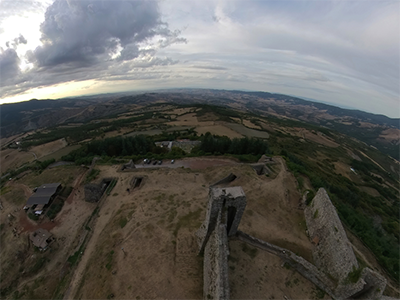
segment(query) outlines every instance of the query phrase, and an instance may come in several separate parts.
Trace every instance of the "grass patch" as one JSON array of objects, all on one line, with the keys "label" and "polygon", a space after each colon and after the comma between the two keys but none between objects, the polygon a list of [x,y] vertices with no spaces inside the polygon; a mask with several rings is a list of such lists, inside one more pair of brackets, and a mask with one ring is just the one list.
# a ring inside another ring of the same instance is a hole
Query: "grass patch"
[{"label": "grass patch", "polygon": [[95,169],[93,168],[87,176],[85,180],[85,184],[86,184],[92,181],[99,175],[100,171],[101,170]]},{"label": "grass patch", "polygon": [[28,216],[31,220],[35,221],[38,221],[39,220],[39,216],[36,215],[30,212],[29,214],[28,212]]},{"label": "grass patch", "polygon": [[242,250],[247,254],[253,259],[255,258],[258,252],[258,249],[257,248],[249,247],[246,243],[242,243]]},{"label": "grass patch", "polygon": [[315,197],[315,193],[313,191],[309,190],[308,191],[306,201],[306,205],[309,206],[312,202],[313,198]]},{"label": "grass patch", "polygon": [[108,197],[115,186],[118,180],[119,179],[114,178],[111,182],[107,188],[106,193]]},{"label": "grass patch", "polygon": [[357,267],[353,266],[353,270],[352,271],[348,273],[348,275],[346,279],[346,282],[353,283],[355,283],[360,279],[362,271],[363,271],[363,267],[355,268]]},{"label": "grass patch", "polygon": [[126,217],[124,217],[120,219],[119,222],[120,227],[123,228],[125,227],[128,221]]},{"label": "grass patch", "polygon": [[112,260],[114,252],[114,250],[113,250],[107,254],[107,260],[106,269],[109,270],[111,269],[112,265]]},{"label": "grass patch", "polygon": [[8,202],[14,204],[21,205],[25,203],[27,199],[26,198],[23,189],[15,187],[16,188],[7,187],[3,187],[2,190],[4,197],[7,201]]},{"label": "grass patch", "polygon": [[0,191],[0,195],[3,195],[11,191],[11,187],[2,187]]},{"label": "grass patch", "polygon": [[54,201],[47,211],[46,214],[46,216],[50,219],[54,219],[61,210],[62,210],[64,203],[65,202],[60,199],[57,199],[57,201]]},{"label": "grass patch", "polygon": [[324,291],[321,289],[317,287],[314,291],[314,292],[316,299],[323,299],[325,295],[325,291]]},{"label": "grass patch", "polygon": [[40,258],[39,258],[34,265],[30,268],[29,273],[32,274],[36,274],[44,265],[46,261],[46,258],[44,257]]},{"label": "grass patch", "polygon": [[61,197],[67,198],[71,193],[73,189],[73,187],[71,186],[65,186],[61,191],[59,194]]},{"label": "grass patch", "polygon": [[183,227],[195,228],[200,226],[199,222],[200,214],[202,210],[202,209],[199,208],[199,209],[193,212],[189,212],[187,215],[180,217],[176,225],[174,232],[173,231],[174,236],[177,236],[177,234],[180,228]]},{"label": "grass patch", "polygon": [[68,257],[68,262],[69,262],[71,266],[75,265],[79,260],[85,248],[84,243],[86,242],[84,241],[78,250],[72,255]]}]

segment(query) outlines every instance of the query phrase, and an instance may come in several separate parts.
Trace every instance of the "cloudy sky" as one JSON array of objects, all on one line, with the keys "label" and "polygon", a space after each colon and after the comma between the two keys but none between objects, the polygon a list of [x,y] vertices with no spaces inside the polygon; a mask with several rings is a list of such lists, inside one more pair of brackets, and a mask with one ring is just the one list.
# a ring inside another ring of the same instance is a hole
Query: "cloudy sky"
[{"label": "cloudy sky", "polygon": [[267,91],[311,98],[345,107],[349,107],[400,118],[399,82],[400,28],[400,1],[356,1],[246,0],[182,0],[138,1],[122,0],[109,1],[97,0],[0,0],[0,103],[28,100],[32,98],[52,98],[119,91],[190,87]]}]

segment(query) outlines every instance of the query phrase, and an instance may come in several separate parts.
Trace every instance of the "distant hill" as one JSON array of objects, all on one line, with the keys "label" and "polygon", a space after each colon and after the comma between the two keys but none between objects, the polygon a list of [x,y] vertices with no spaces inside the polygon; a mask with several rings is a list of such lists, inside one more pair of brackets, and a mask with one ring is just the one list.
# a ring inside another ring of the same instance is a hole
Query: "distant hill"
[{"label": "distant hill", "polygon": [[123,112],[126,106],[135,104],[144,105],[160,102],[167,102],[183,104],[201,103],[224,106],[232,108],[240,108],[251,113],[267,115],[273,117],[289,120],[295,120],[323,126],[358,139],[399,160],[400,130],[400,119],[365,112],[358,110],[345,109],[330,105],[306,100],[291,96],[264,92],[231,91],[206,89],[174,89],[172,90],[163,90],[152,93],[134,94],[130,95],[124,94],[109,94],[53,100],[39,100],[35,99],[24,102],[0,105],[1,117],[0,123],[1,129],[1,137],[6,137],[28,131],[59,125],[64,123],[83,122]]}]

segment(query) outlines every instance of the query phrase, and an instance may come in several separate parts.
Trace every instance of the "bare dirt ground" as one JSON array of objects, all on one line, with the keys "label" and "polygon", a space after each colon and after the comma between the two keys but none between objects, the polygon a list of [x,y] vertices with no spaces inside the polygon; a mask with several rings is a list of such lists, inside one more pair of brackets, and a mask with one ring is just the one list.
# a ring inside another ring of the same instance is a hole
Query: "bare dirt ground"
[{"label": "bare dirt ground", "polygon": [[242,121],[244,126],[248,127],[249,128],[261,130],[262,128],[259,126],[253,123],[249,120],[243,119]]},{"label": "bare dirt ground", "polygon": [[[288,248],[310,260],[311,256],[311,246],[305,234],[302,213],[297,207],[300,196],[296,190],[296,183],[291,174],[287,172],[279,158],[275,168],[281,170],[275,179],[258,176],[250,166],[226,159],[225,165],[211,166],[221,163],[223,159],[207,159],[185,160],[191,163],[192,170],[185,168],[141,168],[125,173],[117,172],[117,167],[98,166],[101,171],[101,177],[117,176],[120,180],[100,209],[92,237],[85,251],[69,290],[68,299],[85,298],[102,298],[113,297],[121,299],[177,298],[192,299],[202,298],[202,258],[196,255],[197,246],[194,239],[194,234],[204,219],[209,185],[232,172],[239,177],[231,185],[241,185],[246,192],[248,203],[240,229],[255,236]],[[259,298],[280,297],[287,294],[288,285],[293,292],[289,294],[296,298],[307,299],[314,293],[315,288],[301,277],[281,266],[280,260],[258,250],[254,256],[248,256],[240,242],[232,241],[231,280],[233,298]],[[129,183],[133,176],[145,178],[139,189],[128,192]],[[279,280],[271,280],[270,276],[280,274]]]},{"label": "bare dirt ground", "polygon": [[203,125],[195,128],[195,130],[199,135],[204,134],[209,131],[212,134],[217,135],[226,136],[230,138],[241,138],[244,136],[239,133],[227,127],[222,125],[218,125],[204,126]]},{"label": "bare dirt ground", "polygon": [[389,128],[391,129],[384,130],[379,137],[384,139],[388,141],[388,142],[392,142],[399,143],[400,139],[400,130],[395,128]]},{"label": "bare dirt ground", "polygon": [[30,162],[34,160],[34,156],[31,153],[27,152],[19,151],[16,149],[6,149],[0,151],[0,157],[1,157],[0,161],[1,173],[3,173],[7,170],[9,169],[13,169],[19,167],[25,163]]},{"label": "bare dirt ground", "polygon": [[269,136],[269,134],[268,133],[264,131],[260,131],[245,127],[244,125],[235,123],[225,123],[225,126],[242,135],[248,136],[249,137],[264,138],[268,138]]},{"label": "bare dirt ground", "polygon": [[28,151],[34,152],[36,155],[38,159],[39,159],[44,156],[48,155],[57,151],[67,146],[68,145],[67,141],[63,138],[58,140],[44,144],[37,146],[33,147]]},{"label": "bare dirt ground", "polygon": [[[1,250],[1,271],[9,275],[2,280],[2,284],[8,284],[12,291],[12,295],[28,299],[50,299],[60,280],[63,270],[63,266],[76,244],[81,227],[84,222],[93,210],[94,205],[83,200],[83,190],[78,179],[73,183],[73,179],[82,177],[86,170],[75,167],[62,167],[49,170],[45,170],[41,175],[29,174],[21,179],[8,182],[1,198],[3,208],[0,212],[2,227],[0,232],[2,244]],[[28,218],[26,212],[21,208],[32,193],[32,185],[48,183],[50,178],[60,180],[63,176],[65,184],[75,184],[76,192],[70,195],[74,200],[65,202],[64,207],[53,222],[46,217],[35,222]],[[56,239],[51,245],[51,249],[42,253],[37,250],[29,243],[28,234],[39,228],[43,228],[50,231]],[[11,218],[6,216],[12,214]]]},{"label": "bare dirt ground", "polygon": [[[117,177],[118,181],[111,193],[101,204],[89,233],[91,237],[84,250],[70,282],[65,288],[64,299],[138,299],[165,298],[202,299],[203,270],[203,258],[196,255],[197,247],[195,233],[205,217],[209,185],[233,172],[238,178],[226,186],[242,186],[246,194],[247,204],[239,229],[256,237],[288,249],[312,262],[311,245],[306,235],[303,211],[299,209],[300,194],[297,190],[297,183],[294,177],[287,169],[283,159],[275,156],[274,172],[271,177],[257,175],[249,165],[240,163],[232,159],[210,157],[206,158],[189,158],[159,166],[139,167],[129,172],[118,172],[120,166],[96,166],[101,172],[96,181],[106,177]],[[27,292],[25,298],[51,298],[62,277],[67,259],[76,251],[88,232],[83,227],[97,204],[85,202],[83,185],[86,169],[77,167],[59,167],[35,176],[29,174],[21,179],[7,183],[18,191],[18,197],[29,197],[32,187],[50,180],[63,181],[74,188],[54,222],[48,220],[36,223],[27,218],[25,212],[19,211],[15,216],[21,233],[12,245],[26,246],[27,234],[39,227],[49,229],[57,239],[51,250],[39,255],[48,259],[44,268],[33,277],[19,280],[19,290]],[[270,254],[233,239],[230,243],[229,278],[232,299],[306,299],[317,298],[318,291],[314,285],[292,270],[285,267],[280,259]],[[1,212],[2,216],[20,206],[8,204],[14,197],[9,195]],[[133,177],[142,177],[143,181],[139,188],[132,190],[130,183]],[[7,247],[2,253],[9,257],[14,256],[12,247]],[[35,264],[35,258],[31,258],[29,265]],[[6,232],[10,235],[11,226]]]}]

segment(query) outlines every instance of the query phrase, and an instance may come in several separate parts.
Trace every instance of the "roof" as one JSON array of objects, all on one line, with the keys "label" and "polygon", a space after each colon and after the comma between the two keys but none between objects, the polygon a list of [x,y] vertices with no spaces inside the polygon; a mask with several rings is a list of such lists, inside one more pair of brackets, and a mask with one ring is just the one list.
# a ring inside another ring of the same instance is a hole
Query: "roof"
[{"label": "roof", "polygon": [[42,185],[38,188],[37,189],[36,193],[31,196],[28,200],[26,204],[27,205],[41,204],[45,205],[49,202],[51,197],[55,194],[58,188],[61,184],[59,183],[52,183],[48,184],[44,184]]},{"label": "roof", "polygon": [[30,239],[35,246],[41,248],[46,248],[48,244],[48,243],[45,241],[53,235],[48,231],[44,229],[40,228],[34,232],[30,233]]}]

